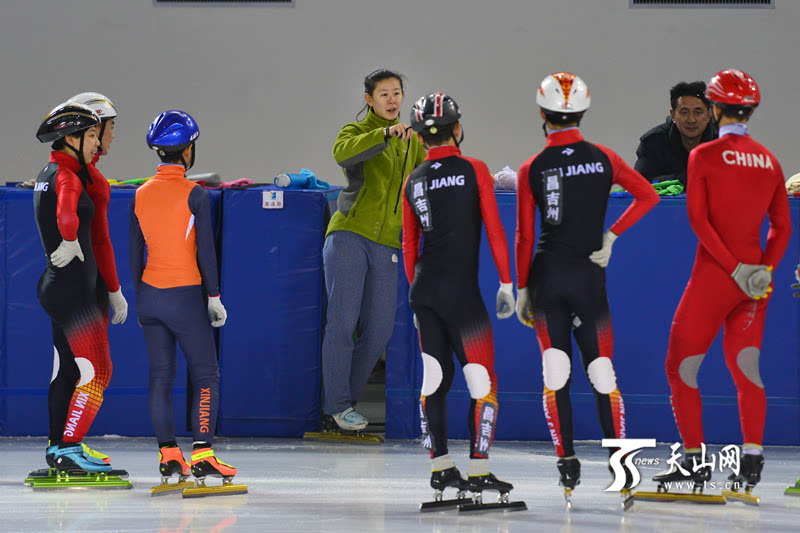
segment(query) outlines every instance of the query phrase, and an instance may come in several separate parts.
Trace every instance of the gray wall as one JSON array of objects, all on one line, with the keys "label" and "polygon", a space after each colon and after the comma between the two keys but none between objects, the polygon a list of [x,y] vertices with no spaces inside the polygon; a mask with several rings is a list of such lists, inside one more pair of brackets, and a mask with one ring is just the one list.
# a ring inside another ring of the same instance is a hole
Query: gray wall
[{"label": "gray wall", "polygon": [[50,109],[73,94],[93,89],[113,98],[121,114],[112,154],[100,166],[108,178],[127,179],[152,175],[156,160],[143,143],[148,124],[160,111],[178,107],[193,114],[201,126],[196,172],[217,171],[227,178],[249,177],[260,182],[304,166],[339,185],[344,181],[329,152],[337,132],[362,107],[362,76],[379,66],[397,68],[408,76],[407,99],[401,116],[406,120],[412,101],[425,92],[444,89],[463,106],[467,153],[484,159],[494,172],[506,164],[515,168],[544,143],[535,101],[537,83],[548,73],[566,69],[581,75],[589,85],[594,103],[584,122],[584,135],[615,150],[633,164],[639,134],[666,117],[668,86],[679,80],[704,79],[726,66],[737,66],[751,73],[760,83],[764,99],[750,130],[780,158],[787,176],[800,170],[800,151],[796,149],[793,128],[800,114],[793,104],[800,99],[800,75],[798,71],[800,0],[779,0],[777,9],[628,9],[629,0],[401,0],[297,0],[294,8],[260,7],[155,7],[151,0],[0,0],[0,162],[0,181],[34,177],[47,159],[48,149],[33,137],[39,122]]}]

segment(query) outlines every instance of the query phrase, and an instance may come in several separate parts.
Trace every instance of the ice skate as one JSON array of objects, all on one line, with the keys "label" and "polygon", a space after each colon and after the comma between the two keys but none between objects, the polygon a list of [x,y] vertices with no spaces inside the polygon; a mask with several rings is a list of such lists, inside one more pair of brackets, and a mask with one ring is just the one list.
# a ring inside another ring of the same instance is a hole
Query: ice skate
[{"label": "ice skate", "polygon": [[[190,466],[186,463],[179,447],[164,447],[159,450],[159,469],[161,476],[161,485],[151,488],[151,495],[154,496],[171,493],[193,487],[194,483],[186,480],[192,473]],[[174,483],[169,483],[169,479],[174,475],[178,475],[178,482]]]},{"label": "ice skate", "polygon": [[763,455],[759,454],[743,454],[741,458],[739,475],[731,474],[728,479],[731,483],[731,490],[722,490],[722,495],[729,500],[739,501],[748,505],[758,506],[760,502],[760,498],[752,494],[752,490],[761,478],[761,473],[764,463]]},{"label": "ice skate", "polygon": [[[201,448],[193,451],[191,458],[191,471],[195,479],[194,487],[183,489],[183,498],[192,498],[216,495],[225,495],[246,494],[248,490],[246,485],[233,484],[233,478],[237,473],[237,469],[217,459],[211,448]],[[222,478],[222,485],[214,486],[206,486],[205,481],[207,476]]]},{"label": "ice skate", "polygon": [[[26,485],[31,486],[35,481],[47,478],[56,478],[55,454],[58,448],[58,444],[51,444],[48,440],[45,452],[45,458],[48,468],[42,468],[29,472],[28,477],[24,480]],[[82,442],[81,447],[83,450],[83,454],[86,460],[100,465],[107,464],[111,465],[111,458],[106,455],[92,449]],[[116,476],[125,479],[129,476],[125,470],[112,470],[106,473],[110,476]]]},{"label": "ice skate", "polygon": [[[626,478],[624,486],[620,491],[620,493],[622,500],[621,504],[623,511],[629,510],[633,507],[634,501],[632,490],[633,480],[633,476],[629,469],[624,469]],[[624,465],[627,454],[621,458],[621,463]],[[613,477],[614,471],[610,464],[608,468]]]},{"label": "ice skate", "polygon": [[81,443],[76,443],[68,446],[56,446],[53,455],[54,470],[53,475],[42,477],[31,476],[32,480],[31,486],[35,489],[57,489],[80,488],[111,489],[132,489],[132,484],[122,477],[127,477],[127,471],[113,471],[110,464],[96,462],[86,457]]},{"label": "ice skate", "polygon": [[350,408],[335,416],[327,414],[323,414],[322,419],[322,431],[318,432],[306,432],[303,438],[317,440],[361,443],[368,444],[379,444],[384,442],[384,437],[376,433],[369,433],[363,432],[367,425],[367,421],[359,414],[351,408]]},{"label": "ice skate", "polygon": [[798,479],[795,484],[794,486],[788,487],[787,487],[784,494],[787,496],[800,496],[800,479]]},{"label": "ice skate", "polygon": [[564,487],[564,495],[568,511],[572,508],[571,495],[576,486],[580,484],[580,461],[575,457],[568,459],[560,458],[557,463],[557,467],[560,474],[559,485]]},{"label": "ice skate", "polygon": [[[443,470],[436,471],[431,474],[430,486],[434,489],[434,500],[430,502],[425,502],[420,505],[420,512],[428,512],[441,510],[452,509],[469,502],[465,494],[469,489],[469,484],[466,478],[464,478],[457,468],[454,466]],[[443,493],[445,489],[453,487],[457,490],[456,498],[447,500],[443,499]]]},{"label": "ice skate", "polygon": [[[491,473],[478,476],[468,476],[468,490],[473,493],[472,499],[473,503],[459,506],[459,512],[468,512],[494,510],[507,511],[519,511],[528,510],[525,502],[521,501],[513,502],[509,501],[509,493],[514,488],[512,484],[499,480]],[[498,503],[484,503],[482,499],[482,494],[485,490],[498,492]]]},{"label": "ice skate", "polygon": [[[707,504],[726,504],[726,498],[722,495],[707,495],[703,493],[704,485],[711,479],[711,469],[709,465],[695,470],[695,464],[701,464],[701,454],[686,454],[685,458],[678,465],[674,465],[667,471],[655,475],[652,480],[657,483],[657,492],[639,491],[633,494],[633,499],[641,501],[655,501],[662,502],[685,501]],[[673,484],[687,489],[691,483],[693,492],[672,492]]]}]

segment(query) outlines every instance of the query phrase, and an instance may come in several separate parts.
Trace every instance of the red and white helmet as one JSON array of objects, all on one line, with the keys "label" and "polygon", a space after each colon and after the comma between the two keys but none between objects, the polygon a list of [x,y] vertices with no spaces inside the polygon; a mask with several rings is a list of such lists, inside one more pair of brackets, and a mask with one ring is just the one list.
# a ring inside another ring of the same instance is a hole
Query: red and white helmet
[{"label": "red and white helmet", "polygon": [[707,99],[712,102],[725,106],[741,106],[756,107],[760,102],[760,91],[758,85],[752,77],[743,71],[736,69],[727,69],[719,72],[713,76],[707,85],[705,94]]},{"label": "red and white helmet", "polygon": [[566,72],[558,72],[548,76],[541,82],[536,98],[537,105],[546,111],[557,113],[580,113],[586,111],[590,106],[591,101],[587,85],[579,76]]}]

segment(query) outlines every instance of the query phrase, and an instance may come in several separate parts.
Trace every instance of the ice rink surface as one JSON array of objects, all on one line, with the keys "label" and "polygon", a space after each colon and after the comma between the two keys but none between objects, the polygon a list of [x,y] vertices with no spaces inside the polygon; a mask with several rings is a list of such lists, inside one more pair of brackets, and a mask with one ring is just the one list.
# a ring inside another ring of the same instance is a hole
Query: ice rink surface
[{"label": "ice rink surface", "polygon": [[[248,484],[249,494],[183,500],[178,493],[151,498],[150,487],[158,483],[157,453],[153,439],[104,437],[87,439],[86,443],[112,456],[114,467],[128,470],[135,489],[111,491],[77,490],[38,493],[22,484],[30,469],[44,467],[44,438],[0,438],[0,531],[19,532],[49,531],[202,532],[244,531],[405,532],[458,533],[547,531],[552,532],[762,532],[800,531],[800,498],[785,497],[782,492],[800,476],[800,450],[796,448],[766,448],[764,477],[755,492],[762,498],[760,508],[729,502],[725,505],[637,502],[631,511],[622,512],[618,493],[603,492],[612,480],[607,468],[607,452],[593,442],[580,443],[576,448],[582,463],[582,482],[573,495],[573,510],[567,511],[557,477],[554,454],[551,443],[496,442],[492,449],[492,472],[515,485],[510,499],[526,501],[529,511],[510,513],[489,512],[464,516],[453,510],[422,514],[418,510],[419,502],[431,500],[428,454],[413,441],[389,441],[382,445],[323,443],[286,439],[219,439],[215,446],[219,458],[236,466],[240,472],[234,482]],[[466,471],[468,446],[465,441],[451,442],[451,453],[462,471]],[[664,466],[640,467],[643,479],[640,489],[656,490],[649,478]],[[652,457],[669,457],[669,446],[660,446]],[[716,471],[714,480],[721,480],[723,475]],[[185,451],[189,443],[180,442]]]}]

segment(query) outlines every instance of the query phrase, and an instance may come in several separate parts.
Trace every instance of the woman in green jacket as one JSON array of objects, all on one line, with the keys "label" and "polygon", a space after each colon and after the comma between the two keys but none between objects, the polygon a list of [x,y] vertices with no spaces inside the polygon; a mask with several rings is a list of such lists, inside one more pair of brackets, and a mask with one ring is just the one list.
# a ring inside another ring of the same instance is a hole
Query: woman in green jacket
[{"label": "woman in green jacket", "polygon": [[402,74],[380,68],[364,79],[366,117],[362,120],[345,125],[339,133],[333,147],[333,157],[343,169],[348,184],[338,197],[338,209],[330,221],[323,250],[324,267],[328,297],[327,322],[322,350],[325,422],[326,427],[360,431],[368,425],[367,420],[353,409],[362,394],[369,376],[392,334],[397,303],[398,257],[402,219],[401,192],[405,176],[425,159],[425,151],[409,126],[398,120],[404,95]]}]

